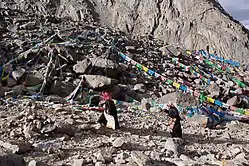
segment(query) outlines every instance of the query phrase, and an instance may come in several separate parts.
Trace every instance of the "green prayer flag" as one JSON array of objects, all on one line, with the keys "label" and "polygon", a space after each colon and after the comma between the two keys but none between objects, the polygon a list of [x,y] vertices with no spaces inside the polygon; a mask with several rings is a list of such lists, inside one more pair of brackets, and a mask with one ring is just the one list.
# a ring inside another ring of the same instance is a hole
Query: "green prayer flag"
[{"label": "green prayer flag", "polygon": [[140,70],[142,70],[142,65],[138,63],[137,62],[136,67]]},{"label": "green prayer flag", "polygon": [[235,111],[241,114],[245,114],[245,110],[241,108],[239,108]]},{"label": "green prayer flag", "polygon": [[168,82],[166,83],[170,85],[173,84],[173,81],[169,79],[168,78],[166,82]]},{"label": "green prayer flag", "polygon": [[200,92],[200,102],[203,103],[206,99],[208,97],[204,96],[204,92],[202,92],[204,91]]}]

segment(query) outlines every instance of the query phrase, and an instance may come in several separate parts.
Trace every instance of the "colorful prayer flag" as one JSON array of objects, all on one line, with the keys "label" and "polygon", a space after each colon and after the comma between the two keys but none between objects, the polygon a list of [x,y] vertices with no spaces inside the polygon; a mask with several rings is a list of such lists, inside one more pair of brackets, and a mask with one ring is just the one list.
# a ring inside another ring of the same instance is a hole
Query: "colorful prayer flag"
[{"label": "colorful prayer flag", "polygon": [[137,63],[136,66],[139,70],[142,70],[143,66],[141,64]]},{"label": "colorful prayer flag", "polygon": [[119,53],[120,56],[124,59],[126,59],[126,55],[122,53]]},{"label": "colorful prayer flag", "polygon": [[161,81],[166,81],[166,77],[162,76],[160,77]]},{"label": "colorful prayer flag", "polygon": [[151,76],[154,76],[155,75],[155,71],[149,69],[148,72]]},{"label": "colorful prayer flag", "polygon": [[210,97],[207,97],[207,101],[210,103],[214,103],[215,101],[216,100]]},{"label": "colorful prayer flag", "polygon": [[132,59],[127,56],[126,57],[126,61],[130,62]]},{"label": "colorful prayer flag", "polygon": [[169,85],[173,84],[173,80],[167,79],[166,83],[167,81],[167,85],[168,83]]},{"label": "colorful prayer flag", "polygon": [[146,72],[148,72],[149,69],[147,67],[143,66],[142,65],[142,70]]},{"label": "colorful prayer flag", "polygon": [[229,109],[227,108],[231,107],[227,104],[225,103],[222,103],[222,107],[225,108]]},{"label": "colorful prayer flag", "polygon": [[158,78],[161,76],[161,75],[155,72],[155,77]]},{"label": "colorful prayer flag", "polygon": [[222,102],[218,100],[217,101],[216,99],[214,104],[218,106],[222,107]]},{"label": "colorful prayer flag", "polygon": [[180,88],[180,84],[176,82],[173,82],[173,86],[177,88],[178,90]]},{"label": "colorful prayer flag", "polygon": [[185,52],[189,55],[193,54],[192,53],[192,52],[188,50]]},{"label": "colorful prayer flag", "polygon": [[246,110],[245,113],[246,116],[249,116],[249,110]]},{"label": "colorful prayer flag", "polygon": [[181,85],[180,88],[182,91],[186,92],[187,91],[187,87],[185,85]]},{"label": "colorful prayer flag", "polygon": [[243,115],[245,114],[245,110],[243,108],[239,108],[235,111]]},{"label": "colorful prayer flag", "polygon": [[137,63],[137,62],[133,60],[132,59],[130,63],[135,66]]},{"label": "colorful prayer flag", "polygon": [[231,106],[230,105],[230,109],[233,111],[236,111],[237,109],[237,107]]}]

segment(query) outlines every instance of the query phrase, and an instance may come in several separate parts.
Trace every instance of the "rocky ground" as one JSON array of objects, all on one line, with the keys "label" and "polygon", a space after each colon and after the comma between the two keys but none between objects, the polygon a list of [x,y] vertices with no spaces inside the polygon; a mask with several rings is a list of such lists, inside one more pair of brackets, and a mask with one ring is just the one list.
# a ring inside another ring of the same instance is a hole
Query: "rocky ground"
[{"label": "rocky ground", "polygon": [[[0,129],[1,135],[1,150],[0,165],[7,165],[11,163],[22,166],[26,161],[30,166],[37,165],[72,165],[76,166],[87,165],[223,165],[248,165],[249,154],[248,141],[248,124],[234,121],[228,123],[220,129],[213,129],[203,128],[202,124],[206,117],[200,116],[182,120],[184,134],[183,139],[171,139],[169,133],[168,119],[165,113],[157,108],[145,109],[145,105],[155,100],[160,104],[164,104],[170,101],[186,106],[195,106],[200,103],[193,97],[178,94],[178,90],[169,85],[164,85],[161,80],[153,78],[120,59],[118,51],[125,53],[133,59],[171,79],[186,84],[190,87],[205,91],[205,93],[238,107],[248,108],[248,96],[244,92],[247,88],[241,87],[231,80],[228,73],[223,74],[213,70],[205,64],[193,57],[186,57],[184,49],[177,49],[171,46],[166,47],[165,42],[148,37],[127,36],[121,32],[100,27],[95,22],[76,22],[51,16],[43,17],[36,15],[24,15],[19,10],[1,9],[0,43],[1,63],[1,83],[0,87],[1,105]],[[118,106],[121,129],[114,131],[104,128],[95,122],[101,113],[94,111],[82,111],[74,107],[88,103],[89,93],[97,93],[103,90],[111,91],[114,99],[124,102]],[[211,85],[204,86],[200,78],[189,71],[185,71],[171,58],[179,58],[180,53],[182,53],[181,63],[192,66],[194,64],[203,70],[202,74],[213,72],[220,80],[213,80]],[[248,84],[249,72],[241,71],[233,76]],[[77,89],[78,85],[82,85],[81,96],[71,92]],[[232,98],[230,91],[236,91],[236,99],[228,100]],[[132,103],[130,99],[138,101]]]},{"label": "rocky ground", "polygon": [[248,137],[248,131],[249,125],[234,121],[227,124],[225,129],[220,129],[212,130],[201,127],[202,122],[200,118],[196,119],[192,118],[187,121],[182,121],[184,134],[183,140],[177,139],[171,140],[169,133],[169,128],[167,125],[167,116],[163,113],[154,113],[155,117],[148,116],[148,113],[142,112],[123,111],[119,114],[121,129],[116,131],[101,127],[96,121],[100,113],[95,112],[74,110],[71,106],[51,105],[34,101],[24,100],[18,100],[9,108],[1,105],[1,139],[2,153],[12,153],[21,154],[29,165],[72,165],[76,166],[87,165],[183,165],[220,165],[224,162],[225,165],[247,165],[249,156]]}]

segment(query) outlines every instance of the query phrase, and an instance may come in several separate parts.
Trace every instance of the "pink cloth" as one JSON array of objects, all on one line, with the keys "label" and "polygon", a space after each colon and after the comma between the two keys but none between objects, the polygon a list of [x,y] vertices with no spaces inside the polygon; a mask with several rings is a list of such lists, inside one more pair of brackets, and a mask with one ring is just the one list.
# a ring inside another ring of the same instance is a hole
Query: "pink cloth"
[{"label": "pink cloth", "polygon": [[112,98],[110,93],[106,92],[102,92],[102,94],[101,94],[104,100],[111,100]]}]

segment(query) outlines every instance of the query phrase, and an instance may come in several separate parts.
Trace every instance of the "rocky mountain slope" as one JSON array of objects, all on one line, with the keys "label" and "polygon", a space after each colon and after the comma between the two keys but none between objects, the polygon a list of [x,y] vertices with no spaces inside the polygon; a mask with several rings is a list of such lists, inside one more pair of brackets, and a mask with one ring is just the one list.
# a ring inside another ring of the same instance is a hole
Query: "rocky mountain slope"
[{"label": "rocky mountain slope", "polygon": [[146,1],[138,0],[131,0],[127,1],[123,0],[87,0],[83,1],[73,0],[59,0],[55,1],[49,0],[45,1],[39,0],[25,0],[21,1],[5,1],[7,2],[6,6],[21,10],[25,12],[36,13],[42,15],[54,15],[65,18],[70,18],[75,21],[91,21],[96,22],[104,26],[121,29],[120,30],[133,35],[151,35],[164,41],[170,44],[182,46],[188,49],[198,49],[205,48],[208,44],[210,47],[210,51],[216,51],[220,55],[229,58],[234,58],[241,62],[247,63],[246,58],[249,53],[249,31],[237,21],[233,20],[231,16],[228,15],[216,0],[150,0]]},{"label": "rocky mountain slope", "polygon": [[[140,37],[126,34],[118,30],[99,26],[100,24],[112,27],[112,10],[117,4],[113,1],[101,1],[94,3],[90,1],[74,1],[24,0],[20,1],[4,0],[0,4],[0,166],[24,166],[26,162],[30,166],[80,166],[84,165],[95,166],[119,165],[123,166],[198,165],[248,165],[249,155],[248,133],[249,109],[249,69],[231,66],[229,61],[222,63],[215,55],[207,56],[203,50],[187,50],[167,45],[162,41],[149,36]],[[88,111],[99,101],[98,96],[102,90],[111,92],[117,106],[121,129],[116,131],[101,126],[97,121],[101,113],[97,111]],[[164,110],[167,103],[178,104],[182,119],[183,139],[170,138],[169,118]],[[130,22],[124,29],[128,33],[138,33],[138,28]],[[210,105],[218,114],[206,116],[200,113],[201,108],[209,110]],[[156,36],[159,25],[152,20],[151,30],[147,30],[149,35],[152,31]],[[137,14],[132,12],[131,15],[117,14],[129,20]],[[130,1],[124,5],[133,11],[134,5]],[[198,107],[201,99],[204,103],[203,107]],[[138,3],[136,9],[140,10],[142,3]],[[171,17],[178,15],[176,8]],[[157,4],[158,8],[166,2],[162,2]],[[134,22],[138,25],[139,16]],[[174,6],[172,1],[166,5]],[[150,1],[146,1],[146,9]],[[122,11],[116,6],[117,11]]]}]

